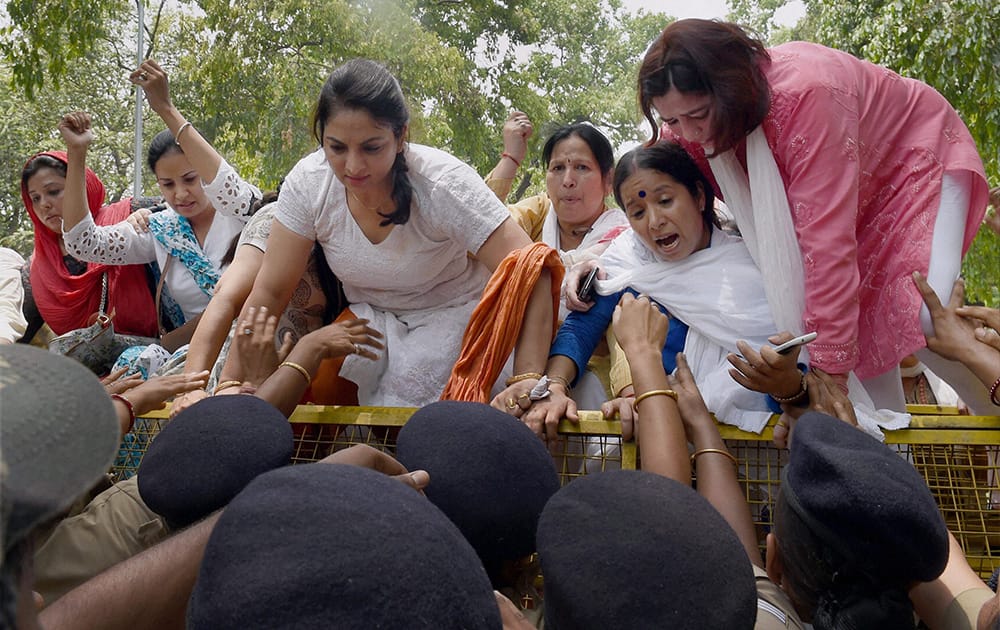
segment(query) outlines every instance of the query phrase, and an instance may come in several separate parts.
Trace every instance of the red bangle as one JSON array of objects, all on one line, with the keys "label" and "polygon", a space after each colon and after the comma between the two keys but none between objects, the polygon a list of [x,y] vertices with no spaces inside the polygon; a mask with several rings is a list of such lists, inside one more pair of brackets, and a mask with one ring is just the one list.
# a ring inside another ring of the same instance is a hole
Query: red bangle
[{"label": "red bangle", "polygon": [[1000,387],[1000,378],[999,376],[993,384],[990,390],[990,399],[993,404],[1000,407],[1000,399],[997,398],[998,387]]},{"label": "red bangle", "polygon": [[128,427],[125,433],[130,432],[133,428],[135,423],[136,417],[133,404],[131,401],[121,394],[112,394],[110,398],[122,402],[126,407],[129,413],[130,418]]},{"label": "red bangle", "polygon": [[519,168],[521,165],[521,161],[520,161],[515,158],[510,154],[504,151],[501,155],[503,159],[505,157],[511,160]]}]

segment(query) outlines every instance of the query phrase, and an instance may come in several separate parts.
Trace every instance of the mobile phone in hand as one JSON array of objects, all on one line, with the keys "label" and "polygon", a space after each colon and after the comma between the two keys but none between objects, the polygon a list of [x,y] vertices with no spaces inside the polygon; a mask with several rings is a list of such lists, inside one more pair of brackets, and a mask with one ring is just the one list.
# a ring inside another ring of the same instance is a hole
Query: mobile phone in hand
[{"label": "mobile phone in hand", "polygon": [[595,266],[582,280],[578,288],[577,294],[580,301],[585,302],[589,302],[593,301],[595,289],[595,282],[598,270],[598,267]]},{"label": "mobile phone in hand", "polygon": [[774,351],[782,355],[788,354],[790,352],[795,348],[802,345],[807,344],[816,339],[818,333],[814,332],[810,332],[787,341],[774,347]]}]

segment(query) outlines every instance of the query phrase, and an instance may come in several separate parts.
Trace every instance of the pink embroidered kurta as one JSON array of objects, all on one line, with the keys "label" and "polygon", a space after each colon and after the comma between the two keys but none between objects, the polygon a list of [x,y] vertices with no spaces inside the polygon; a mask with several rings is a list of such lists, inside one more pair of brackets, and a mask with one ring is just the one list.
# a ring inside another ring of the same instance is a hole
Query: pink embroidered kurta
[{"label": "pink embroidered kurta", "polygon": [[[863,379],[889,371],[905,356],[926,345],[918,318],[922,300],[912,281],[912,271],[927,272],[934,225],[939,205],[943,172],[971,172],[971,204],[966,221],[963,254],[967,251],[986,210],[988,188],[982,163],[967,127],[946,100],[931,87],[845,53],[814,44],[793,42],[770,49],[772,62],[765,72],[771,91],[771,109],[761,125],[782,177],[803,261],[805,281],[804,329],[818,331],[818,338],[809,348],[812,365],[838,375],[853,370]],[[680,141],[711,180],[715,181],[701,145]],[[766,252],[768,235],[758,235]],[[663,136],[672,135],[664,124]]]}]

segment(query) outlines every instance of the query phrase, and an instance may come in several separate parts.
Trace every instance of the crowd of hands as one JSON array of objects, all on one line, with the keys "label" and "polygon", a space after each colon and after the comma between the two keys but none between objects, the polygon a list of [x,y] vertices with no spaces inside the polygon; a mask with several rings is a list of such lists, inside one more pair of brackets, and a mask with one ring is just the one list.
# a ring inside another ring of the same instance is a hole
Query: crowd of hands
[{"label": "crowd of hands", "polygon": [[[373,361],[379,357],[382,335],[361,318],[332,323],[303,336],[296,344],[289,332],[279,348],[274,342],[278,318],[264,309],[250,308],[234,334],[232,351],[238,353],[244,372],[241,387],[228,393],[254,393],[290,415],[308,383],[290,371],[275,373],[278,366],[286,360],[304,366],[314,375],[321,361],[357,353]],[[839,383],[823,371],[812,367],[804,375],[797,366],[798,350],[779,355],[770,345],[756,349],[739,341],[738,352],[728,355],[731,377],[750,390],[778,395],[797,391],[804,384],[808,396],[797,404],[782,404],[783,414],[774,427],[774,442],[779,447],[787,447],[790,431],[798,417],[807,410],[820,411],[857,426],[853,406]],[[964,305],[964,283],[958,279],[947,304],[942,304],[920,273],[914,273],[914,281],[930,311],[935,333],[927,338],[928,348],[947,358],[969,364],[1000,366],[1000,309]],[[669,330],[669,318],[646,297],[626,293],[614,310],[613,325],[617,340],[634,371],[648,355],[659,358]],[[158,376],[145,380],[138,374],[125,376],[122,369],[103,379],[109,394],[127,395],[137,416],[165,407],[165,401],[186,392],[202,394],[185,396],[185,405],[174,405],[172,416],[207,395],[208,372]],[[542,439],[554,445],[558,442],[558,426],[563,417],[574,423],[580,418],[577,407],[563,383],[550,383],[551,396],[532,402],[526,395],[535,381],[514,383],[495,397],[491,405],[521,419]],[[686,361],[679,355],[675,374],[667,375],[684,419],[701,417],[705,406]],[[630,391],[601,405],[604,418],[621,420],[624,440],[638,436],[639,420]],[[775,346],[791,338],[791,333],[783,332],[768,339]],[[503,403],[510,397],[523,403],[512,409]]]}]

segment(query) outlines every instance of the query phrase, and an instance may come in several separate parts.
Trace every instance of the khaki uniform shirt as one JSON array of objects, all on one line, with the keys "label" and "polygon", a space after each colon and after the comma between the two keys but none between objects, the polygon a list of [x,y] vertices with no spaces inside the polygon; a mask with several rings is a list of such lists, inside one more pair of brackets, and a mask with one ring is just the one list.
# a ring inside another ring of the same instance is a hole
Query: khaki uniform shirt
[{"label": "khaki uniform shirt", "polygon": [[757,617],[755,625],[755,630],[772,630],[791,629],[802,630],[805,626],[796,613],[790,600],[778,586],[769,580],[764,569],[753,565],[756,580],[758,603]]}]

